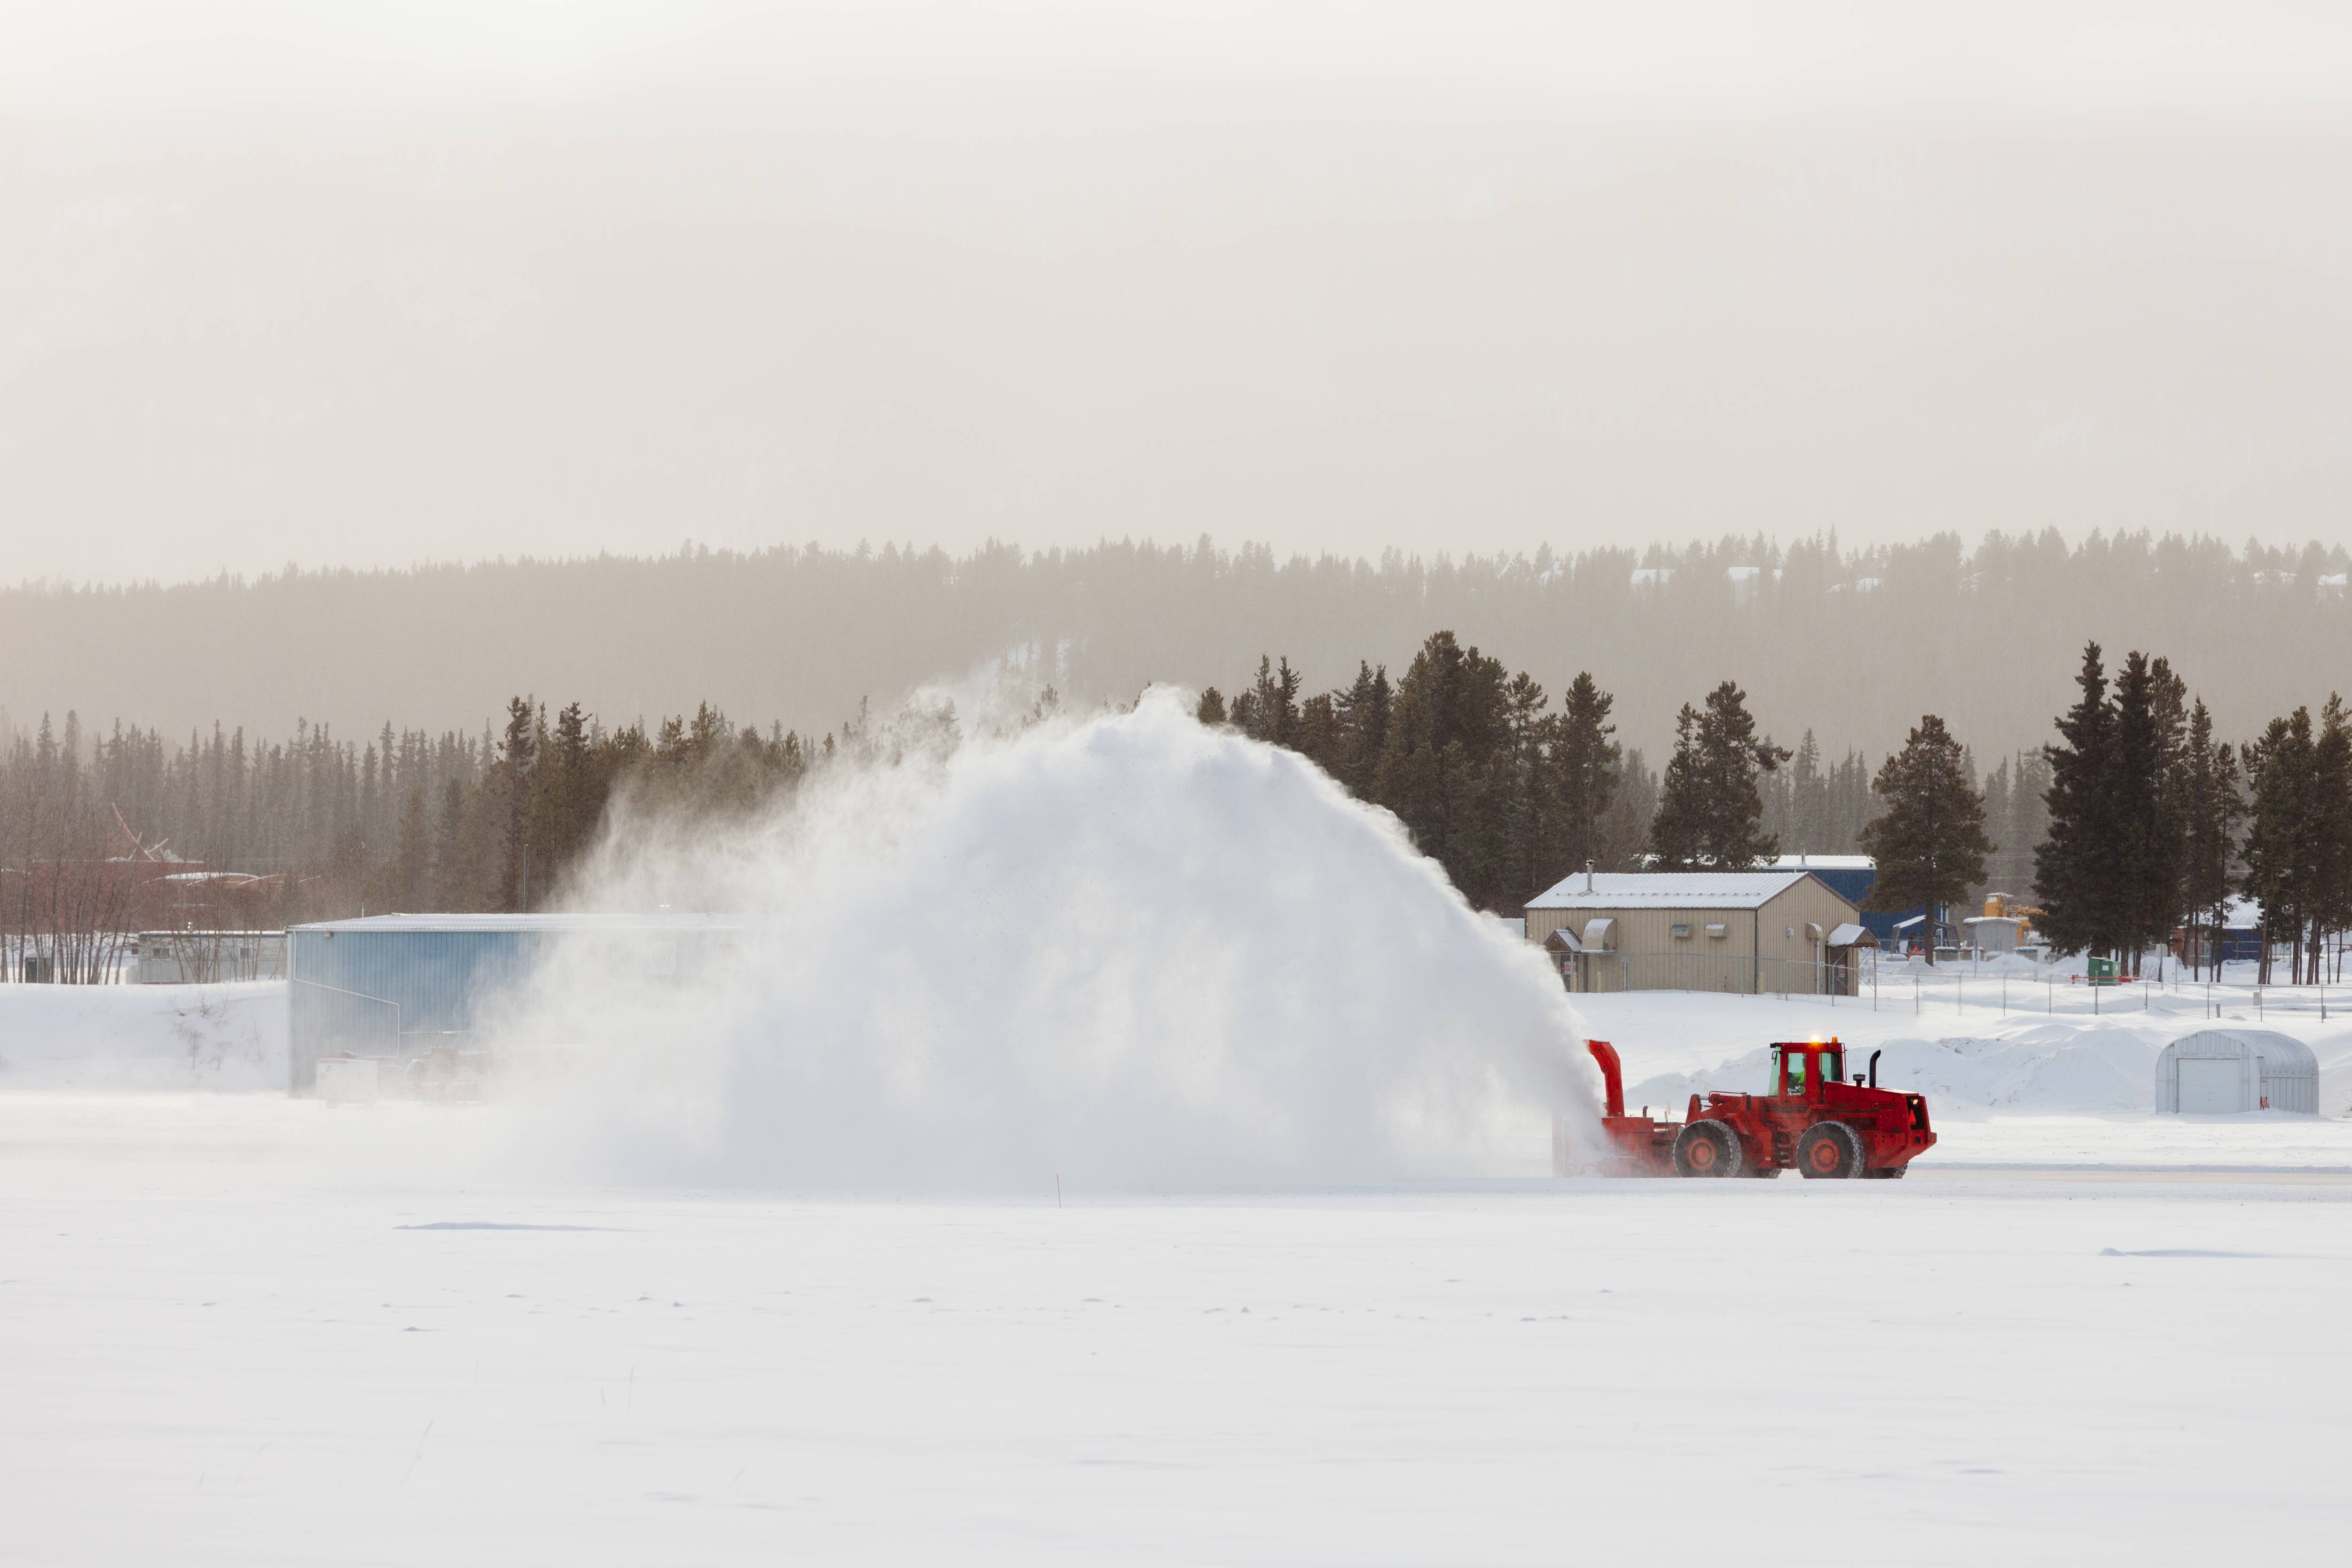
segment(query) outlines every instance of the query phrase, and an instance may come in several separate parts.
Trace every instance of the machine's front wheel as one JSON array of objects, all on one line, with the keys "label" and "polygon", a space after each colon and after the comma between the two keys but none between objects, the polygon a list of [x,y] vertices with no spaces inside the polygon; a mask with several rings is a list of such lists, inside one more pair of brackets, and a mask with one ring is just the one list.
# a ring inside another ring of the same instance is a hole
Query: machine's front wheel
[{"label": "machine's front wheel", "polygon": [[1797,1166],[1807,1179],[1847,1179],[1862,1174],[1863,1163],[1860,1141],[1845,1124],[1836,1121],[1822,1121],[1809,1130],[1798,1146]]},{"label": "machine's front wheel", "polygon": [[1688,1123],[1676,1137],[1672,1156],[1675,1172],[1684,1177],[1727,1177],[1740,1174],[1742,1159],[1739,1142],[1727,1125],[1718,1121],[1706,1120]]}]

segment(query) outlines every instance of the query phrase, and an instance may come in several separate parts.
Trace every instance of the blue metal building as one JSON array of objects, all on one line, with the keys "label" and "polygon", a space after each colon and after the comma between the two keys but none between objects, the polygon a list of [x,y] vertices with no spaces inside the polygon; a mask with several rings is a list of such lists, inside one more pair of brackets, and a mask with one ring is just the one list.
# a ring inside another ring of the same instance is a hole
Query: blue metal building
[{"label": "blue metal building", "polygon": [[299,1095],[313,1089],[320,1056],[345,1054],[384,1060],[394,1072],[440,1046],[477,1049],[477,1029],[489,1005],[528,976],[532,967],[561,944],[590,941],[609,951],[611,961],[651,976],[672,977],[748,923],[740,918],[702,914],[401,914],[294,926],[288,934],[290,1087]]},{"label": "blue metal building", "polygon": [[1894,922],[1906,913],[1915,914],[1919,911],[1872,912],[1865,906],[1876,877],[1874,859],[1866,855],[1790,854],[1779,857],[1763,868],[1809,872],[1857,909],[1860,922],[1875,936],[1882,947],[1892,945]]}]

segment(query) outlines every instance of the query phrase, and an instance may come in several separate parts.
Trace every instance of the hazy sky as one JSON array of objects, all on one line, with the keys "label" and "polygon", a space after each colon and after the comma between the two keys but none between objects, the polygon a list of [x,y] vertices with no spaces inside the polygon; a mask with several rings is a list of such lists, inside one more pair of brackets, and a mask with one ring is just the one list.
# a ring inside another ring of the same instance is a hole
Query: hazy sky
[{"label": "hazy sky", "polygon": [[1256,538],[1296,550],[1526,548],[1742,531],[1905,539],[1934,528],[2191,528],[2280,539],[2352,539],[2352,6],[1156,4],[1152,5],[183,4],[0,6],[0,577],[165,578],[272,567],[798,542]]}]

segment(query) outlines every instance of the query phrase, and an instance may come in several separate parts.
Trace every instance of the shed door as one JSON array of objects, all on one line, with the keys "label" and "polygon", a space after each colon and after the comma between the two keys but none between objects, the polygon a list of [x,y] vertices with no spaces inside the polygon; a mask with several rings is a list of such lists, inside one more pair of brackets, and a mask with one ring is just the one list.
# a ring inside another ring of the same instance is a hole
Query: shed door
[{"label": "shed door", "polygon": [[2183,1113],[2235,1113],[2244,1110],[2242,1087],[2242,1063],[2236,1058],[2179,1058],[2179,1110]]}]

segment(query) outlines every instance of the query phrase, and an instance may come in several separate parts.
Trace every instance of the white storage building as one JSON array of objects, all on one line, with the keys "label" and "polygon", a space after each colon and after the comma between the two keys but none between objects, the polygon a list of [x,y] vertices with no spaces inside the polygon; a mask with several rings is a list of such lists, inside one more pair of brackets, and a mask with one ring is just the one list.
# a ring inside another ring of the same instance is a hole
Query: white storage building
[{"label": "white storage building", "polygon": [[2318,1111],[2316,1058],[2306,1045],[2282,1033],[2258,1029],[2212,1028],[2188,1035],[2168,1044],[2158,1056],[2155,1072],[2155,1109],[2167,1113],[2233,1113],[2263,1110],[2311,1113]]}]

